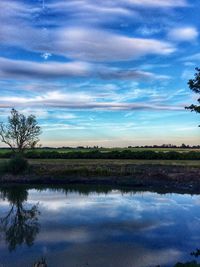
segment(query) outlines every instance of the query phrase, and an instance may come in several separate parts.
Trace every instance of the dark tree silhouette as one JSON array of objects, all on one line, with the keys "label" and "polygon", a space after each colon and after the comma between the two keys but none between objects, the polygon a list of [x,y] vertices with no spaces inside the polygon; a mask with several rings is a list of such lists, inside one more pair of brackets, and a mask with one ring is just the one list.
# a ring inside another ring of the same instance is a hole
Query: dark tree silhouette
[{"label": "dark tree silhouette", "polygon": [[8,118],[8,122],[7,124],[3,123],[0,123],[0,140],[11,148],[13,152],[16,152],[23,153],[26,148],[31,148],[35,147],[39,140],[38,138],[41,133],[41,130],[38,124],[34,115],[25,116],[14,109],[11,109],[11,114]]},{"label": "dark tree silhouette", "polygon": [[36,236],[39,232],[39,228],[40,226],[38,220],[39,211],[38,210],[38,205],[35,205],[30,208],[25,207],[24,203],[27,199],[28,193],[26,189],[15,187],[11,189],[1,188],[1,196],[7,199],[10,203],[10,209],[4,217],[0,219],[1,227],[1,231],[4,233],[6,242],[7,242],[9,250],[11,251],[15,250],[18,245],[22,245],[24,243],[29,246],[33,245]]},{"label": "dark tree silhouette", "polygon": [[[200,94],[200,68],[198,68],[194,69],[198,72],[195,73],[195,75],[194,79],[190,79],[188,82],[189,88],[194,92],[197,94]],[[199,105],[195,105],[193,104],[189,106],[185,107],[185,108],[195,112],[200,113],[200,98],[198,99],[197,100],[197,101]]]}]

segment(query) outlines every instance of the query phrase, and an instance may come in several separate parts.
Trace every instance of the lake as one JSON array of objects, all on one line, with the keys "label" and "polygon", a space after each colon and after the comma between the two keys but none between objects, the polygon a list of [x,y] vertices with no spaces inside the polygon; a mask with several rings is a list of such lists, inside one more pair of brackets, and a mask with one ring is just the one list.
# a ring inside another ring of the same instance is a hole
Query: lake
[{"label": "lake", "polygon": [[49,267],[123,267],[129,267],[172,266],[179,261],[183,262],[197,260],[190,253],[200,247],[200,195],[162,194],[151,192],[139,192],[99,187],[56,187],[47,188],[41,187],[29,188],[24,187],[0,187],[0,216],[1,220],[0,233],[0,266],[11,267],[32,267],[34,263],[44,257]]}]

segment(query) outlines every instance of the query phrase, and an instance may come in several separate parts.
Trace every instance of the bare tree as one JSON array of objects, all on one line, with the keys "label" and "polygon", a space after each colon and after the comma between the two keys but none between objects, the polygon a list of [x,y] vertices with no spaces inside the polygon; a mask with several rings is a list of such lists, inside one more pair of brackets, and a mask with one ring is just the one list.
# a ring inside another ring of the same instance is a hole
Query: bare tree
[{"label": "bare tree", "polygon": [[3,123],[0,123],[0,140],[11,148],[13,152],[23,153],[25,149],[30,148],[34,148],[39,141],[39,138],[38,138],[41,133],[41,129],[38,125],[36,118],[34,115],[25,116],[14,109],[11,109],[11,114],[8,118],[8,122],[7,124]]}]

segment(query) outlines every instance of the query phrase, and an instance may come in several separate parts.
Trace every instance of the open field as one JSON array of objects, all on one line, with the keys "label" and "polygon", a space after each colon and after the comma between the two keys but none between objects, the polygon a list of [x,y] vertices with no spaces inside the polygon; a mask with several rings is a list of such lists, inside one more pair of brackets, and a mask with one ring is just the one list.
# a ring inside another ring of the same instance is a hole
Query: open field
[{"label": "open field", "polygon": [[[158,165],[179,166],[187,166],[196,167],[200,168],[200,161],[198,160],[147,160],[117,159],[30,159],[27,161],[31,164],[36,165],[46,164],[44,165],[62,165],[67,167],[70,166],[77,166],[86,167],[91,165],[92,166],[96,165],[96,166],[117,165],[115,166],[136,165]],[[0,163],[7,161],[9,160],[7,159],[0,159]]]},{"label": "open field", "polygon": [[86,166],[93,165],[100,166],[105,165],[103,166],[110,165],[116,165],[120,166],[131,165],[161,165],[182,166],[195,166],[200,168],[200,161],[198,160],[140,160],[112,159],[30,159],[28,163],[36,165],[39,164],[57,165],[72,166]]}]

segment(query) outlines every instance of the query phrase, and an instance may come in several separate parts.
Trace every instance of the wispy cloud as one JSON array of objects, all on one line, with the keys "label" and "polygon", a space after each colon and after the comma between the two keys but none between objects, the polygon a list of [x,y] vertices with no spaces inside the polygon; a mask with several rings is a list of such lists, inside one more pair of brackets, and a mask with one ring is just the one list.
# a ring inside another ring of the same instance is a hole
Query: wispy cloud
[{"label": "wispy cloud", "polygon": [[146,7],[146,6],[151,7],[184,7],[188,5],[186,0],[157,0],[151,1],[153,0],[123,0],[130,4],[135,5],[143,6]]},{"label": "wispy cloud", "polygon": [[129,37],[100,30],[95,29],[79,28],[72,28],[70,29],[64,29],[57,33],[56,43],[55,47],[58,47],[60,52],[61,53],[66,56],[78,59],[89,61],[120,61],[133,59],[138,58],[142,56],[155,54],[162,55],[167,55],[175,51],[175,47],[171,44],[166,42],[161,41],[152,39],[148,39]]},{"label": "wispy cloud", "polygon": [[89,64],[81,62],[76,62],[60,63],[56,62],[40,63],[28,61],[17,60],[13,60],[5,58],[0,58],[0,76],[4,78],[35,78],[39,79],[44,78],[53,78],[51,79],[57,78],[79,76],[79,77],[83,76],[87,76],[91,72]]},{"label": "wispy cloud", "polygon": [[39,63],[30,61],[14,60],[9,59],[0,57],[0,77],[7,79],[46,79],[50,79],[74,77],[94,77],[107,80],[112,79],[119,79],[130,80],[128,79],[138,80],[143,79],[148,80],[152,80],[156,79],[161,80],[170,78],[166,75],[161,75],[143,71],[131,69],[127,70],[123,69],[108,67],[101,65],[96,65],[84,62],[71,62],[65,63],[51,62],[45,62]]},{"label": "wispy cloud", "polygon": [[180,28],[175,28],[169,31],[168,36],[171,39],[177,41],[192,41],[196,40],[199,34],[197,29],[194,27],[178,27]]},{"label": "wispy cloud", "polygon": [[192,61],[197,62],[195,61],[200,61],[200,53],[196,53],[182,58],[181,57],[181,61]]},{"label": "wispy cloud", "polygon": [[[67,135],[69,129],[81,130],[83,140],[94,143],[104,139],[113,144],[121,140],[132,140],[133,119],[139,136],[143,135],[140,140],[148,142],[153,136],[158,136],[159,127],[163,128],[163,124],[174,125],[180,122],[179,115],[183,112],[187,113],[184,123],[198,125],[197,118],[183,108],[196,100],[188,89],[187,80],[192,77],[199,62],[200,56],[198,45],[199,40],[198,9],[198,1],[186,0],[70,0],[54,0],[44,1],[0,0],[0,88],[1,92],[0,103],[0,117],[5,120],[11,107],[15,107],[25,114],[35,114],[41,123],[50,133],[45,135],[49,138],[50,134],[55,135],[60,131],[52,131],[52,124],[56,125],[57,129],[63,129]],[[156,127],[152,129],[150,134],[145,140],[145,130],[147,126],[139,114],[143,114],[145,118],[149,117],[148,127],[155,123]],[[95,134],[89,141],[88,130],[91,123]],[[112,129],[118,132],[123,132],[124,137],[117,136],[115,140]],[[105,126],[108,134],[101,136]],[[77,144],[81,141],[77,133]],[[193,133],[191,129],[190,136],[194,137]],[[167,121],[169,112],[171,117]]]},{"label": "wispy cloud", "polygon": [[110,1],[90,0],[81,0],[83,1],[73,0],[65,1],[61,0],[61,1],[54,2],[49,4],[47,4],[47,7],[56,9],[58,11],[65,9],[72,10],[76,9],[81,10],[85,14],[89,15],[91,13],[97,13],[97,14],[102,12],[107,13],[109,13],[113,15],[116,14],[120,15],[121,14],[129,14],[132,10],[128,9],[131,7],[158,8],[167,8],[184,7],[188,6],[188,2],[185,0],[167,0],[163,1],[157,0],[151,1],[153,0],[117,0],[113,2],[114,1],[108,0]]},{"label": "wispy cloud", "polygon": [[26,27],[20,28],[5,26],[0,29],[0,43],[5,43],[11,46],[15,45],[23,48],[27,50],[42,53],[49,53],[57,55],[61,55],[73,59],[87,61],[125,61],[142,57],[148,55],[169,55],[175,51],[175,47],[171,43],[154,39],[136,38],[113,33],[111,32],[97,29],[87,28],[64,28],[56,31],[49,29],[46,33],[40,29]]},{"label": "wispy cloud", "polygon": [[98,1],[84,0],[80,2],[80,1],[75,0],[71,1],[64,1],[60,0],[62,1],[58,1],[51,3],[47,4],[48,8],[60,13],[66,11],[74,15],[72,16],[75,17],[79,17],[85,16],[85,20],[96,20],[95,16],[98,17],[98,15],[106,16],[110,15],[112,17],[107,20],[112,19],[116,16],[122,16],[133,15],[134,13],[135,12],[130,10],[122,4],[116,5],[110,2],[104,3],[106,2]]},{"label": "wispy cloud", "polygon": [[137,103],[138,102],[132,103],[128,102],[108,101],[100,101],[101,97],[97,95],[91,95],[84,93],[70,93],[52,92],[48,92],[47,94],[34,97],[20,97],[16,96],[10,97],[1,97],[0,102],[0,108],[18,106],[24,107],[31,106],[40,107],[44,105],[45,107],[49,107],[64,108],[78,110],[84,109],[87,110],[93,109],[108,110],[138,110],[142,109],[157,110],[182,110],[184,106],[174,106],[166,105],[155,103],[156,104],[148,103],[141,103],[143,102]]}]

